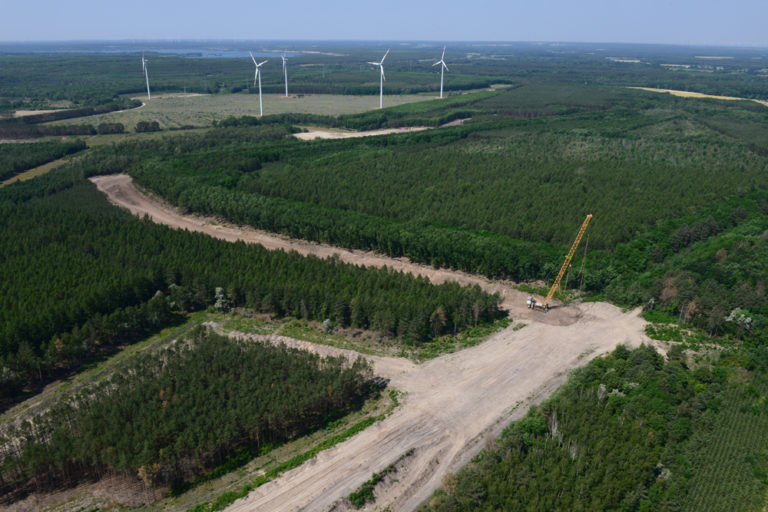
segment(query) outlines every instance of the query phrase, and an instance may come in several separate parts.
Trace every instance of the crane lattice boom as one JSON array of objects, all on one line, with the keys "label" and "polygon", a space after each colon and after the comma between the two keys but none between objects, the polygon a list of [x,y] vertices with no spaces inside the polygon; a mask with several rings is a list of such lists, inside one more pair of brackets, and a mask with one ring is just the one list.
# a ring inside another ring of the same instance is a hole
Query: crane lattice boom
[{"label": "crane lattice boom", "polygon": [[572,245],[558,274],[543,303],[538,303],[532,296],[528,300],[528,308],[534,308],[548,310],[550,301],[558,287],[569,265],[575,252],[578,247],[592,217],[592,214],[588,214],[581,227]]}]

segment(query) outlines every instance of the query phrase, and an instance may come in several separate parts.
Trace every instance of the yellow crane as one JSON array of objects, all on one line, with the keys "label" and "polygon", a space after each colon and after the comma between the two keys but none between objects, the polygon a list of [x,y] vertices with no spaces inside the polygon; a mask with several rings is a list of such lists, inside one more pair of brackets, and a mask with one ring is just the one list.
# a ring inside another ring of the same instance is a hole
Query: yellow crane
[{"label": "yellow crane", "polygon": [[592,214],[588,214],[581,227],[574,241],[556,278],[545,299],[541,302],[537,301],[533,296],[529,296],[526,302],[529,309],[540,309],[546,311],[549,309],[549,302],[559,286],[561,281],[582,238],[592,217]]}]

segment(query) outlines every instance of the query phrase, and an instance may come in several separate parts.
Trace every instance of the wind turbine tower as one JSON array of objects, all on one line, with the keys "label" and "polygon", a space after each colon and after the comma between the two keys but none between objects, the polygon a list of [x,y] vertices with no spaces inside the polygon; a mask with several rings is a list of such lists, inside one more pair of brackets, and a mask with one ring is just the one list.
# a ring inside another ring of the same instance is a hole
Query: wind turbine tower
[{"label": "wind turbine tower", "polygon": [[288,95],[288,90],[287,69],[287,59],[284,54],[281,56],[283,69],[285,84],[285,96],[287,99]]},{"label": "wind turbine tower", "polygon": [[441,73],[440,94],[440,98],[443,99],[443,77],[444,71],[449,70],[444,60],[445,53],[446,47],[444,46],[441,58],[438,62],[434,63],[433,66],[441,65]]},{"label": "wind turbine tower", "polygon": [[383,83],[385,80],[385,76],[384,72],[383,63],[390,50],[389,48],[383,57],[380,62],[367,62],[370,64],[375,66],[379,66],[380,70],[380,104],[379,109],[383,108]]},{"label": "wind turbine tower", "polygon": [[261,66],[269,61],[266,60],[258,64],[251,51],[249,53],[255,66],[254,86],[258,79],[259,96],[260,116],[263,116],[262,89],[261,91],[261,77],[260,70]]},{"label": "wind turbine tower", "polygon": [[151,96],[149,83],[148,78],[148,73],[147,64],[146,66],[147,61],[144,56],[144,53],[142,53],[142,68],[145,75],[146,84],[148,97],[148,101],[151,100]]}]

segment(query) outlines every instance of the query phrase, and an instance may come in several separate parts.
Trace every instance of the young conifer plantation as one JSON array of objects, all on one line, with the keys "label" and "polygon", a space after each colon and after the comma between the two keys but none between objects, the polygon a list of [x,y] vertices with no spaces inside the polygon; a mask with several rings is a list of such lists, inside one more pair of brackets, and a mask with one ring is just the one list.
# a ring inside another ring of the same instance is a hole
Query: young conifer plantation
[{"label": "young conifer plantation", "polygon": [[221,336],[201,328],[166,348],[133,358],[106,379],[85,388],[28,422],[6,428],[3,434],[0,472],[4,494],[48,490],[112,473],[138,475],[149,485],[177,485],[221,464],[237,453],[255,454],[318,428],[356,408],[372,392],[370,365],[361,359],[350,365],[345,359],[323,358],[305,351]]},{"label": "young conifer plantation", "polygon": [[[74,167],[43,179],[0,190],[2,274],[0,308],[0,359],[3,368],[2,393],[4,400],[14,400],[25,386],[38,386],[66,369],[73,369],[105,350],[141,338],[179,320],[182,313],[215,305],[217,287],[225,293],[226,309],[243,306],[263,313],[322,321],[328,319],[340,325],[374,330],[391,337],[421,342],[444,332],[452,332],[499,317],[499,297],[453,283],[434,286],[426,280],[386,269],[370,269],[279,251],[269,251],[257,245],[231,244],[198,234],[177,231],[132,217],[110,205],[91,183],[77,177],[80,169]],[[448,320],[435,333],[429,318],[439,309]]]}]

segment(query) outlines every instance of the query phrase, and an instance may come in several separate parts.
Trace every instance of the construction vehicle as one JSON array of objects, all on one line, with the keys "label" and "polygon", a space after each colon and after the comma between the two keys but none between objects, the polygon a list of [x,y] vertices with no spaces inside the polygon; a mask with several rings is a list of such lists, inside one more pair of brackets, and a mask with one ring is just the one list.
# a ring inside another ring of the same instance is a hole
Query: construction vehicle
[{"label": "construction vehicle", "polygon": [[530,295],[526,302],[528,309],[534,309],[548,311],[550,307],[549,303],[555,292],[558,288],[563,277],[570,264],[572,258],[576,250],[580,243],[583,236],[592,217],[592,214],[588,214],[581,227],[574,241],[556,278],[545,299],[541,301]]}]

